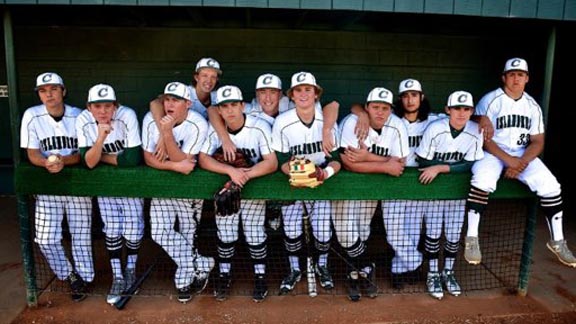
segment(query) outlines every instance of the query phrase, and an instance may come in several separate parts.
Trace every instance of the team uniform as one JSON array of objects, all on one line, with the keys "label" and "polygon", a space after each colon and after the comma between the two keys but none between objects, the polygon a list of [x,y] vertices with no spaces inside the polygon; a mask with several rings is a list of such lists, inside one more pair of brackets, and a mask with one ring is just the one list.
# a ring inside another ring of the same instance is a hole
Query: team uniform
[{"label": "team uniform", "polygon": [[[261,106],[258,102],[257,98],[255,98],[249,103],[245,103],[245,113],[248,115],[255,116],[259,118],[263,119],[268,122],[272,126],[275,121],[275,117],[270,116],[263,111]],[[295,104],[286,96],[282,96],[279,102],[278,113],[279,115],[291,109],[295,108]],[[316,110],[321,112],[322,110],[321,104],[317,102],[315,106]]]},{"label": "team uniform", "polygon": [[[347,252],[349,257],[353,259],[365,259],[354,265],[359,269],[367,266],[366,255],[366,242],[370,234],[370,225],[374,212],[379,201],[355,200],[338,201],[341,207],[337,208],[334,224],[337,236],[341,245]],[[391,114],[380,130],[376,130],[370,127],[366,138],[363,142],[369,152],[380,156],[405,158],[409,155],[407,131],[403,122],[395,115]],[[388,242],[395,251],[395,255],[392,261],[392,269],[394,273],[398,265],[408,262],[407,250],[408,246],[402,244],[405,239],[404,227],[402,225],[403,215],[399,216],[391,212],[390,202],[383,201],[382,206],[384,225],[388,234],[387,238]],[[359,147],[358,140],[354,130],[358,119],[356,115],[350,114],[343,120],[341,130],[342,137],[340,146],[342,151],[348,147]]]},{"label": "team uniform", "polygon": [[[207,120],[208,118],[208,114],[207,109],[209,108],[205,106],[200,100],[195,89],[195,88],[190,86],[189,89],[191,97],[191,102],[192,102],[189,108],[189,109],[198,113],[199,114]],[[216,104],[216,91],[212,91],[210,94],[211,100],[211,104],[214,105]]]},{"label": "team uniform", "polygon": [[[428,274],[427,284],[429,292],[432,296],[439,299],[443,297],[443,293],[438,270],[438,261],[440,249],[440,238],[443,230],[446,241],[444,245],[444,270],[442,274],[442,279],[449,292],[456,296],[460,294],[461,290],[454,277],[453,272],[454,261],[458,251],[462,226],[464,221],[466,199],[458,200],[443,200],[435,201],[426,212],[424,219],[426,226],[425,252],[430,262],[430,270]],[[450,125],[450,117],[439,119],[429,124],[425,131],[420,144],[416,151],[417,156],[421,159],[435,164],[450,165],[475,162],[482,159],[484,155],[482,148],[483,144],[483,135],[479,132],[478,124],[469,120],[461,131],[455,131]],[[466,103],[469,109],[473,109],[471,95],[463,92],[455,92],[450,98],[455,97],[461,93],[470,97]]]},{"label": "team uniform", "polygon": [[[295,280],[290,287],[285,287],[284,282],[281,288],[288,288],[292,290],[294,283],[300,280],[300,270],[297,257],[303,245],[302,214],[302,204],[306,204],[306,207],[310,214],[313,235],[315,239],[315,248],[320,256],[317,265],[317,271],[322,281],[323,275],[327,274],[327,259],[332,233],[330,222],[332,213],[331,202],[324,200],[298,201],[293,204],[282,207],[283,222],[285,234],[285,247],[291,260],[290,265]],[[277,117],[272,130],[272,146],[275,151],[282,153],[288,153],[292,156],[305,157],[318,166],[324,168],[329,162],[322,149],[323,114],[315,108],[315,117],[311,125],[304,125],[297,115],[297,109],[290,109]],[[320,282],[324,288],[331,288],[332,280]],[[337,124],[333,128],[334,143],[338,143],[337,132]]]},{"label": "team uniform", "polygon": [[[177,265],[175,276],[175,285],[177,289],[183,289],[193,284],[198,272],[209,272],[213,266],[211,258],[207,258],[199,255],[195,246],[195,234],[201,218],[202,210],[202,199],[168,199],[152,198],[151,203],[150,214],[151,232],[152,238],[167,252]],[[192,155],[198,154],[205,140],[208,126],[207,121],[195,111],[188,110],[186,119],[181,123],[173,128],[174,138],[182,152]],[[147,113],[143,120],[142,143],[143,149],[147,152],[154,153],[160,134],[151,113]],[[177,217],[179,222],[179,231],[173,230]]]},{"label": "team uniform", "polygon": [[[100,212],[104,226],[103,231],[106,237],[106,246],[114,267],[121,268],[121,260],[123,244],[127,249],[127,255],[128,261],[124,273],[114,273],[114,280],[118,282],[118,287],[124,289],[130,287],[135,280],[135,263],[144,233],[143,204],[143,198],[113,197],[97,197]],[[114,114],[110,123],[112,130],[107,136],[102,147],[102,153],[120,155],[127,149],[136,148],[140,151],[141,141],[138,120],[135,111],[129,107],[119,106]],[[78,144],[80,149],[89,149],[95,144],[98,137],[98,125],[91,111],[85,109],[78,117],[76,124],[76,129],[78,136]],[[117,291],[109,301],[113,303],[120,297]]]},{"label": "team uniform", "polygon": [[[217,299],[224,300],[229,293],[231,281],[230,272],[232,259],[235,254],[235,246],[239,237],[239,228],[241,224],[251,258],[253,262],[257,285],[259,280],[264,281],[265,269],[265,263],[267,255],[266,233],[265,228],[265,211],[266,205],[265,200],[252,200],[242,199],[240,210],[232,215],[224,216],[216,215],[215,218],[217,227],[218,243],[217,247],[220,267],[220,272],[215,293]],[[229,132],[230,139],[239,150],[255,164],[263,160],[262,156],[274,153],[271,146],[271,127],[266,121],[257,117],[245,115],[244,125],[239,131]],[[207,155],[212,156],[222,143],[214,129],[210,126],[207,139],[204,144],[201,151]],[[268,288],[262,288],[264,296],[255,296],[255,300],[259,301],[265,297]],[[259,283],[265,286],[265,282]]]},{"label": "team uniform", "polygon": [[[74,275],[79,275],[85,282],[92,282],[94,278],[94,271],[92,251],[91,230],[92,205],[89,197],[37,195],[35,207],[35,240],[51,268],[60,280],[70,279]],[[66,156],[78,153],[78,140],[75,125],[76,119],[81,109],[64,104],[64,114],[58,121],[52,117],[44,105],[37,105],[26,110],[22,118],[21,131],[21,148],[28,149],[39,149],[44,157],[56,154]],[[74,264],[73,266],[67,257],[62,244],[62,224],[65,213],[71,237],[71,247]]]}]

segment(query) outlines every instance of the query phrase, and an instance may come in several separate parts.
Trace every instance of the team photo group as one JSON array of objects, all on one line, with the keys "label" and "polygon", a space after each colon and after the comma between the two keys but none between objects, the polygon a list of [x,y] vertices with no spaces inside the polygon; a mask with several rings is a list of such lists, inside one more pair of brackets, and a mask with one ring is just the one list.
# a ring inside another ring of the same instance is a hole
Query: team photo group
[{"label": "team photo group", "polygon": [[[31,164],[55,174],[72,165],[92,169],[104,164],[120,168],[141,165],[191,176],[197,168],[227,176],[227,182],[214,195],[214,200],[170,198],[151,198],[149,209],[149,235],[176,264],[173,280],[178,301],[185,303],[206,289],[209,279],[214,281],[214,297],[221,302],[231,295],[237,241],[244,239],[253,269],[253,301],[260,302],[267,297],[269,284],[279,285],[279,294],[289,294],[303,278],[330,291],[336,285],[328,263],[333,244],[338,244],[346,265],[345,287],[350,301],[377,297],[376,264],[367,250],[375,209],[380,208],[387,242],[394,252],[390,269],[393,285],[401,288],[410,273],[425,268],[422,283],[431,297],[441,300],[446,293],[456,297],[463,293],[454,269],[460,246],[465,260],[474,266],[483,263],[479,233],[481,219],[500,178],[517,179],[535,193],[551,234],[545,245],[563,265],[576,268],[576,259],[564,239],[562,193],[560,183],[539,157],[544,148],[544,117],[538,102],[524,91],[530,77],[527,61],[521,58],[511,58],[502,64],[501,85],[476,101],[466,89],[455,89],[446,99],[444,108],[433,111],[420,80],[405,78],[393,89],[378,87],[366,90],[366,101],[343,109],[336,100],[322,104],[323,88],[310,71],[294,72],[287,87],[273,72],[258,76],[252,101],[235,85],[218,85],[223,72],[218,60],[203,57],[196,63],[191,84],[169,80],[150,103],[149,110],[140,122],[135,110],[121,104],[112,85],[97,83],[87,91],[86,107],[78,108],[65,103],[66,83],[57,72],[42,72],[36,77],[35,90],[41,103],[25,110],[21,123],[20,144]],[[106,302],[114,305],[136,284],[138,257],[146,229],[144,199],[128,197],[91,197],[36,195],[34,217],[34,240],[56,278],[69,284],[73,301],[83,301],[95,276],[91,226],[93,201],[98,203],[111,274]],[[442,173],[472,173],[467,199],[445,200],[302,200],[286,202],[240,198],[241,189],[253,179],[277,172],[285,173],[287,185],[297,188],[312,188],[326,185],[343,170],[400,177],[408,167],[419,171],[418,182],[428,186]],[[276,226],[282,231],[287,267],[280,283],[272,283],[267,274],[268,243],[266,211],[275,204],[281,215]],[[216,256],[201,255],[196,240],[204,206],[214,204]],[[71,237],[70,259],[62,241],[64,217]],[[314,256],[300,261],[302,255]],[[308,293],[316,294],[315,285]]]}]

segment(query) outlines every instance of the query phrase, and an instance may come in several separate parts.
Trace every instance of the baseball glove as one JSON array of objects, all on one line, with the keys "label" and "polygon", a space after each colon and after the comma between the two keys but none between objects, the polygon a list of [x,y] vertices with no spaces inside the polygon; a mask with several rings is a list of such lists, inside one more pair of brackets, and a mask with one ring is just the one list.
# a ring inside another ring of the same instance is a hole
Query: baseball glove
[{"label": "baseball glove", "polygon": [[313,188],[323,183],[324,177],[324,173],[322,169],[314,164],[313,162],[306,158],[292,157],[289,163],[289,180],[290,186],[298,188],[308,187],[309,188]]},{"label": "baseball glove", "polygon": [[226,161],[225,158],[222,147],[219,147],[216,151],[212,156],[213,158],[222,163],[228,164],[236,168],[251,168],[254,164],[250,158],[244,154],[242,150],[237,149],[235,153],[235,161]]},{"label": "baseball glove", "polygon": [[238,213],[240,209],[241,196],[240,193],[242,188],[231,180],[226,182],[223,187],[214,194],[215,212],[217,216],[229,216]]}]

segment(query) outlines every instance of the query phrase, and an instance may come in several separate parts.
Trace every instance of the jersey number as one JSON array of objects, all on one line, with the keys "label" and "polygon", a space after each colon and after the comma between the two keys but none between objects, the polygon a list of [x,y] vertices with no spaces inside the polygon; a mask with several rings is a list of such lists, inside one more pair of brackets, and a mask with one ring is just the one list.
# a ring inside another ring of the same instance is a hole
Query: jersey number
[{"label": "jersey number", "polygon": [[530,142],[530,134],[521,134],[519,140],[517,141],[517,145],[523,146],[527,146]]}]

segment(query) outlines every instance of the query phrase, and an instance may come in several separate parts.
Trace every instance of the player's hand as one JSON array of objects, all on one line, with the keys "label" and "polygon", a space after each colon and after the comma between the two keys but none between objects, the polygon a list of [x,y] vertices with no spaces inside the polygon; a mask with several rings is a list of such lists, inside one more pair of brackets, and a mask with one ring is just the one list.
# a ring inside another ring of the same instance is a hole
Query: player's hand
[{"label": "player's hand", "polygon": [[508,179],[518,179],[519,176],[521,172],[519,170],[510,168],[506,168],[504,173],[504,177]]},{"label": "player's hand", "polygon": [[423,184],[430,184],[437,176],[440,172],[440,169],[435,166],[431,166],[426,168],[421,168],[417,169],[422,172],[421,173],[419,177],[419,181]]},{"label": "player's hand", "polygon": [[489,142],[493,136],[494,134],[494,129],[492,123],[489,119],[489,118],[485,116],[481,116],[478,121],[478,123],[480,134],[483,134],[484,140],[485,142]]},{"label": "player's hand", "polygon": [[322,136],[323,137],[322,141],[322,145],[323,151],[326,156],[330,156],[332,151],[333,151],[335,146],[334,139],[331,129],[323,129]]},{"label": "player's hand", "polygon": [[45,167],[49,173],[59,173],[64,167],[64,163],[61,157],[61,156],[58,155],[58,159],[57,159],[54,161],[50,161],[47,159],[46,159],[45,163]]},{"label": "player's hand", "polygon": [[506,165],[507,163],[508,168],[517,170],[518,172],[522,172],[528,166],[529,162],[521,158],[517,157],[509,157],[507,160]]},{"label": "player's hand", "polygon": [[356,136],[359,141],[359,142],[363,142],[367,137],[369,132],[369,118],[367,113],[362,113],[358,115],[357,114],[358,119],[354,130]]},{"label": "player's hand", "polygon": [[174,126],[176,122],[176,120],[173,116],[169,115],[166,115],[165,117],[164,115],[160,121],[160,131],[163,132],[172,132]]},{"label": "player's hand", "polygon": [[196,164],[196,160],[190,159],[184,159],[184,160],[177,162],[173,162],[174,164],[174,170],[177,172],[187,175],[191,173],[195,168]]},{"label": "player's hand", "polygon": [[370,154],[370,152],[368,152],[367,147],[363,142],[359,142],[359,148],[356,148],[349,146],[346,148],[344,154],[353,162],[360,162],[367,161]]},{"label": "player's hand", "polygon": [[224,156],[225,161],[229,161],[230,162],[235,161],[236,157],[236,147],[235,145],[229,137],[222,139],[222,148]]},{"label": "player's hand", "polygon": [[167,158],[167,153],[166,146],[165,144],[162,136],[161,135],[158,139],[154,153],[154,157],[160,162],[164,162]]},{"label": "player's hand", "polygon": [[104,139],[113,131],[113,127],[109,124],[103,124],[99,123],[98,126],[98,138],[100,139]]},{"label": "player's hand", "polygon": [[387,167],[387,171],[386,173],[392,176],[397,177],[401,176],[402,175],[405,168],[405,159],[395,158],[391,158],[386,162],[385,162]]},{"label": "player's hand", "polygon": [[241,187],[243,187],[250,179],[250,178],[245,168],[238,168],[230,167],[230,169],[227,173],[232,181]]}]

